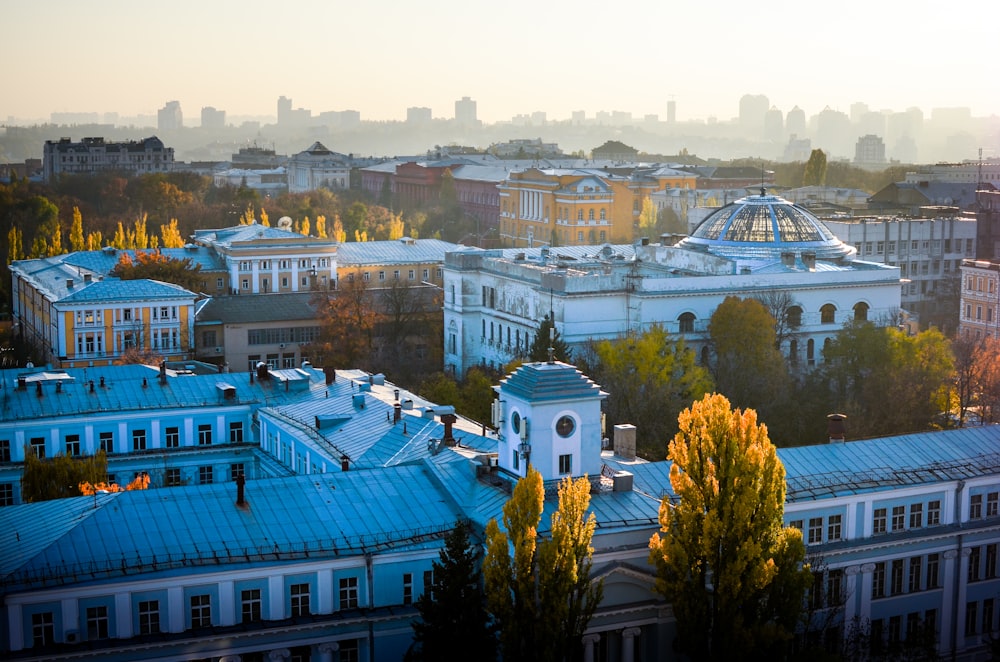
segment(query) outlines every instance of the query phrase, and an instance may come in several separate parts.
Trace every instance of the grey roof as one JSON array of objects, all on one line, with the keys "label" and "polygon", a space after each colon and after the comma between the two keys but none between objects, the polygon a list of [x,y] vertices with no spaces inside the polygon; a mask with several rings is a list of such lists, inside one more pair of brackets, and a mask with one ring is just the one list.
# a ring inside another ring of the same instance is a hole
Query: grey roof
[{"label": "grey roof", "polygon": [[212,298],[199,308],[196,317],[196,322],[219,322],[225,324],[258,323],[285,321],[316,320],[316,307],[313,301],[313,293],[287,293],[229,296]]},{"label": "grey roof", "polygon": [[[122,254],[126,254],[134,260],[137,253],[142,252],[152,252],[152,250],[124,250],[106,247],[100,250],[75,252],[53,258],[59,260],[68,265],[88,270],[98,274],[108,275],[118,262]],[[202,271],[211,270],[224,270],[225,266],[215,253],[204,247],[191,244],[183,248],[160,248],[155,251],[170,259],[179,260],[189,259],[193,265],[199,265]]]},{"label": "grey roof", "polygon": [[597,384],[587,377],[574,366],[558,361],[549,363],[539,362],[522,364],[517,370],[501,381],[501,388],[517,396],[533,402],[543,402],[561,400],[574,400],[597,396],[606,397],[606,393],[602,392]]},{"label": "grey roof", "polygon": [[61,298],[60,303],[71,303],[133,301],[144,301],[152,299],[192,299],[195,294],[177,285],[149,279],[123,280],[112,278],[105,279],[84,284],[79,287],[74,286],[74,291]]},{"label": "grey roof", "polygon": [[11,264],[11,270],[18,274],[53,302],[74,303],[105,300],[112,301],[128,301],[155,298],[175,299],[192,298],[195,294],[178,286],[148,279],[122,280],[105,276],[103,271],[86,270],[67,261],[65,256],[16,261]]},{"label": "grey roof", "polygon": [[398,240],[362,242],[346,242],[338,245],[337,256],[338,266],[397,264],[443,263],[445,253],[459,249],[461,245],[437,239],[416,239],[405,238]]}]

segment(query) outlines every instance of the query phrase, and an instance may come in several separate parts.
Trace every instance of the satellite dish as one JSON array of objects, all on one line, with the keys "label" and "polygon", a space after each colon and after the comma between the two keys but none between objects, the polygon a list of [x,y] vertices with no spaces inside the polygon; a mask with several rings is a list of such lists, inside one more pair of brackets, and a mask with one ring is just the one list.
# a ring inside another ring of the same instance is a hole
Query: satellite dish
[{"label": "satellite dish", "polygon": [[287,216],[284,216],[278,219],[277,226],[278,228],[284,230],[292,230],[293,222],[291,218]]}]

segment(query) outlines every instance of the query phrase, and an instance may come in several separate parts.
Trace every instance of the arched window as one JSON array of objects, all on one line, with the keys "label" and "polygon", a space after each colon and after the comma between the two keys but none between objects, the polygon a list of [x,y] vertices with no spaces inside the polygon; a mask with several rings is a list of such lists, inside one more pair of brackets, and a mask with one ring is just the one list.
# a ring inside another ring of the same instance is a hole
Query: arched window
[{"label": "arched window", "polygon": [[823,346],[823,355],[824,363],[826,360],[826,356],[830,348],[832,342],[831,338],[825,338]]},{"label": "arched window", "polygon": [[810,367],[815,365],[815,343],[814,339],[810,338],[807,342],[807,348],[806,352],[807,356],[807,363]]},{"label": "arched window", "polygon": [[689,312],[685,312],[680,315],[678,319],[679,323],[679,333],[694,333],[695,314]]},{"label": "arched window", "polygon": [[578,210],[577,219],[578,221],[582,221],[583,219],[583,210],[581,209]]},{"label": "arched window", "polygon": [[588,220],[592,220],[591,221],[595,219],[594,210],[589,208],[588,213]]},{"label": "arched window", "polygon": [[709,362],[709,350],[708,346],[703,346],[701,350],[700,357],[700,361],[702,366],[707,366]]},{"label": "arched window", "polygon": [[606,211],[603,207],[600,211],[600,216],[599,216],[602,221],[606,220]]},{"label": "arched window", "polygon": [[857,322],[867,321],[868,317],[869,305],[864,302],[858,302],[854,307],[854,321]]},{"label": "arched window", "polygon": [[788,326],[794,329],[802,325],[802,308],[798,306],[791,306],[786,309],[786,317]]},{"label": "arched window", "polygon": [[821,323],[826,324],[831,324],[835,322],[836,307],[832,304],[825,304],[820,308],[821,316]]},{"label": "arched window", "polygon": [[789,345],[789,360],[790,364],[794,366],[798,364],[798,343],[797,339],[791,339]]}]

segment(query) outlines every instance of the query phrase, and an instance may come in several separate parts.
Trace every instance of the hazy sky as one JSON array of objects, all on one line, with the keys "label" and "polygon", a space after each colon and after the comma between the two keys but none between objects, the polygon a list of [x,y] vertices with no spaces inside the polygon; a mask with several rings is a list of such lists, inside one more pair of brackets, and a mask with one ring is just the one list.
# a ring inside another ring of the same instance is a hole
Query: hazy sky
[{"label": "hazy sky", "polygon": [[48,118],[51,111],[117,112],[121,115],[152,114],[168,100],[180,100],[186,124],[198,124],[202,106],[213,106],[233,115],[275,115],[278,95],[314,112],[354,109],[366,120],[402,120],[408,106],[430,106],[435,117],[453,117],[455,100],[467,95],[477,101],[479,117],[488,123],[543,109],[550,119],[566,119],[572,111],[620,110],[665,117],[668,99],[676,100],[678,120],[736,117],[740,95],[763,94],[785,113],[797,104],[810,115],[828,106],[848,113],[850,104],[862,100],[875,110],[969,106],[975,116],[1000,114],[1000,89],[991,73],[997,67],[995,6],[992,0],[839,0],[825,3],[799,0],[716,1],[634,0],[627,2],[516,0],[492,4],[475,0],[172,0],[166,3],[125,0],[8,0],[0,8],[0,39],[6,56],[0,70],[0,118]]}]

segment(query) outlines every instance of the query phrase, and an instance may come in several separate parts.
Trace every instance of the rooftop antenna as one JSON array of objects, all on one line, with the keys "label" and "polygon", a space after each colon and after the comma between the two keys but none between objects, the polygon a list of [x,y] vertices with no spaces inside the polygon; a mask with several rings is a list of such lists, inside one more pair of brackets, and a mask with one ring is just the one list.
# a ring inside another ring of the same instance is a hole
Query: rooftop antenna
[{"label": "rooftop antenna", "polygon": [[551,327],[550,325],[549,338],[550,341],[548,349],[548,364],[554,364],[554,340],[555,332],[554,319]]},{"label": "rooftop antenna", "polygon": [[766,193],[765,184],[765,170],[763,160],[761,162],[761,182],[760,195],[763,199]]}]

